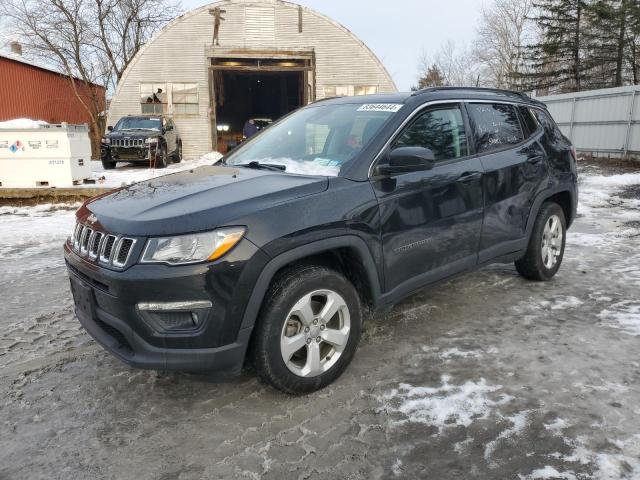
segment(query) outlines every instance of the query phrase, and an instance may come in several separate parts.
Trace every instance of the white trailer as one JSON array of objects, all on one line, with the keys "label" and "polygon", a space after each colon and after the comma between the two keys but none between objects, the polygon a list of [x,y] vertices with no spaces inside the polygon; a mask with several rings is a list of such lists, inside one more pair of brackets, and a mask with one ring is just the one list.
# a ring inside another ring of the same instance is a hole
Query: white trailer
[{"label": "white trailer", "polygon": [[55,125],[41,125],[36,128],[16,128],[0,129],[0,187],[11,188],[54,187],[59,188],[72,187],[91,177],[91,145],[87,125],[71,125],[64,123]]}]

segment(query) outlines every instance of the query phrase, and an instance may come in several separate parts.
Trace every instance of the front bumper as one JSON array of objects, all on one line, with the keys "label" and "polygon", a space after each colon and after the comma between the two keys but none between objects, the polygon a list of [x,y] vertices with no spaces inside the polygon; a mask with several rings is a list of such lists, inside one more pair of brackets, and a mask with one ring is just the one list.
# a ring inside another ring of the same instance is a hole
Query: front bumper
[{"label": "front bumper", "polygon": [[[122,272],[111,271],[86,261],[65,244],[65,255],[77,316],[81,324],[96,341],[122,361],[136,368],[220,373],[226,376],[239,373],[242,367],[252,329],[239,329],[251,289],[247,288],[257,277],[264,254],[245,239],[222,261],[211,264],[174,267],[159,265],[136,265]],[[142,302],[190,301],[188,300],[208,300],[213,306],[203,324],[193,331],[172,333],[158,331],[144,319],[135,306]]]}]

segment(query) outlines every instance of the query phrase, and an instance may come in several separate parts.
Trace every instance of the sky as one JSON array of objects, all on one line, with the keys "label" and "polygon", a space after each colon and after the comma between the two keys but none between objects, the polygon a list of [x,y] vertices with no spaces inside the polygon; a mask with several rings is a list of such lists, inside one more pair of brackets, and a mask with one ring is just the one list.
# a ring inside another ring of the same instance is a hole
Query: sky
[{"label": "sky", "polygon": [[[460,47],[467,46],[473,41],[480,8],[483,2],[479,0],[393,0],[389,1],[375,0],[292,0],[298,3],[307,6],[336,20],[357,35],[381,60],[392,76],[399,90],[405,91],[417,83],[418,65],[423,50],[432,57],[446,41],[451,39]],[[212,2],[205,0],[182,0],[183,8],[187,11]]]}]

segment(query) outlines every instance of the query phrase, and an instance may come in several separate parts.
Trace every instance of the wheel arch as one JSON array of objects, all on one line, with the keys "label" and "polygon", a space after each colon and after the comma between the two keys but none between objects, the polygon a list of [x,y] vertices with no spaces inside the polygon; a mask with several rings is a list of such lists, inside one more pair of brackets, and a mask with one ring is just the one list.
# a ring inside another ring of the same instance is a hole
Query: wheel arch
[{"label": "wheel arch", "polygon": [[558,186],[539,193],[534,202],[531,209],[527,224],[527,239],[531,235],[536,219],[543,204],[548,201],[551,200],[558,204],[564,211],[567,228],[569,228],[575,219],[577,206],[576,192],[566,186]]},{"label": "wheel arch", "polygon": [[350,235],[321,240],[300,246],[276,256],[267,263],[257,280],[244,313],[240,330],[253,328],[258,318],[265,297],[274,279],[284,270],[293,266],[312,263],[324,265],[337,269],[347,277],[354,285],[364,303],[374,307],[378,304],[381,294],[380,281],[373,257],[364,240],[354,235]]}]

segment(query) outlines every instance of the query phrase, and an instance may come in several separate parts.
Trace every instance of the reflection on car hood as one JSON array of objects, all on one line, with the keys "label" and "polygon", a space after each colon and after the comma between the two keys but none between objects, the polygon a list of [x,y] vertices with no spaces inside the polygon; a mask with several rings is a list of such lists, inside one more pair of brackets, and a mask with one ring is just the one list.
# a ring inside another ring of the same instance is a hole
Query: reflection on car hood
[{"label": "reflection on car hood", "polygon": [[324,177],[295,175],[270,171],[218,166],[206,166],[189,171],[185,171],[139,183],[118,190],[89,201],[78,213],[80,220],[93,212],[104,229],[110,232],[138,236],[157,236],[209,230],[224,225],[248,214],[299,198],[325,191],[328,186],[328,179]]}]

